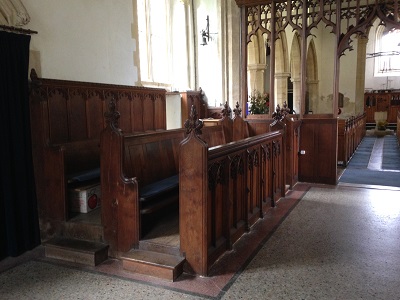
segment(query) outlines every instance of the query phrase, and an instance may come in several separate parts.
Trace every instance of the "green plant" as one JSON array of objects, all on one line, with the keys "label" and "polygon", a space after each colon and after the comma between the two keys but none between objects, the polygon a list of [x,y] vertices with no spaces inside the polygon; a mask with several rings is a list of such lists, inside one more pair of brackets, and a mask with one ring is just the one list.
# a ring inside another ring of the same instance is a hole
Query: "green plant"
[{"label": "green plant", "polygon": [[386,127],[388,123],[387,121],[378,121],[377,126],[378,130],[386,130]]},{"label": "green plant", "polygon": [[269,112],[269,94],[264,92],[262,95],[260,91],[254,90],[249,97],[249,113],[252,114],[268,114]]}]

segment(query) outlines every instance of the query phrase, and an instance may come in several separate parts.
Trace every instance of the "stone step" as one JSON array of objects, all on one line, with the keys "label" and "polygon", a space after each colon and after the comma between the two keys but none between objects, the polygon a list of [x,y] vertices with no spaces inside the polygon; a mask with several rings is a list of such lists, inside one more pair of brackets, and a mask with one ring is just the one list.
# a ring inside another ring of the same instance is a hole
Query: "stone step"
[{"label": "stone step", "polygon": [[167,280],[174,281],[182,274],[183,270],[183,265],[186,259],[180,256],[165,254],[157,252],[144,250],[134,249],[124,254],[120,257],[123,263],[123,268],[128,271],[138,273],[155,277]]},{"label": "stone step", "polygon": [[104,261],[108,258],[108,250],[109,246],[102,243],[68,238],[62,237],[56,237],[44,243],[46,257],[71,262],[92,266],[96,266]]}]

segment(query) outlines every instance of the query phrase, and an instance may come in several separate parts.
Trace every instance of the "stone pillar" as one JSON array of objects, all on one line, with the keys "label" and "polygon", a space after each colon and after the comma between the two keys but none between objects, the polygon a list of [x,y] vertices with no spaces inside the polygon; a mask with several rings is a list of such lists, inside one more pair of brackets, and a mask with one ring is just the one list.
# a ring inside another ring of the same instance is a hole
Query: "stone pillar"
[{"label": "stone pillar", "polygon": [[298,114],[302,113],[301,112],[301,83],[300,78],[291,78],[291,80],[293,84],[293,110]]},{"label": "stone pillar", "polygon": [[291,74],[287,72],[283,72],[281,73],[276,73],[275,76],[275,101],[274,106],[275,108],[278,103],[282,108],[282,106],[285,101],[288,102],[287,96],[288,88],[287,80],[290,76]]},{"label": "stone pillar", "polygon": [[312,113],[318,113],[318,100],[319,96],[318,89],[319,80],[307,80],[307,87],[309,103],[308,108],[310,110],[314,112]]},{"label": "stone pillar", "polygon": [[364,37],[358,38],[357,53],[356,81],[355,104],[355,114],[357,115],[364,112],[364,101],[365,81],[365,77],[366,55],[366,48],[368,39]]},{"label": "stone pillar", "polygon": [[248,92],[249,94],[253,92],[253,90],[256,90],[262,93],[265,92],[264,87],[264,79],[266,68],[266,64],[249,64],[248,67],[248,87],[249,91]]}]

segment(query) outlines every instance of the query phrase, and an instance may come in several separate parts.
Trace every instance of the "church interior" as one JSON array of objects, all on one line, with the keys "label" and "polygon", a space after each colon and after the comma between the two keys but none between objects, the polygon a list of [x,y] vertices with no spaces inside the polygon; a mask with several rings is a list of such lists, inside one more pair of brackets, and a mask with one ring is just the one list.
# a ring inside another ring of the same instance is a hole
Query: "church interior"
[{"label": "church interior", "polygon": [[[95,1],[0,0],[0,79],[1,119],[5,142],[1,147],[0,230],[0,299],[54,298],[137,299],[395,299],[400,291],[395,278],[399,277],[400,213],[399,196],[400,184],[400,1],[353,1],[199,0],[143,0]],[[92,281],[100,282],[94,287],[83,287]]]}]

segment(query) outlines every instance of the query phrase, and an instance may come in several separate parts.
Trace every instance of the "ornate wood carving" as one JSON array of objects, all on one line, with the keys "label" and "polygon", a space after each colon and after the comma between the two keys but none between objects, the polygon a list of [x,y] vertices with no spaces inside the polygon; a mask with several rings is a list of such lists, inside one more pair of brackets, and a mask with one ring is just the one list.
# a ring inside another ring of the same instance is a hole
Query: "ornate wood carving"
[{"label": "ornate wood carving", "polygon": [[[335,63],[335,75],[333,108],[337,107],[339,88],[339,58],[348,50],[352,50],[353,37],[360,36],[365,36],[376,17],[380,18],[382,25],[400,28],[399,11],[399,2],[391,0],[372,1],[364,0],[343,0],[339,1],[327,0],[303,0],[289,1],[267,0],[236,0],[237,5],[242,7],[242,32],[245,41],[242,45],[242,64],[243,70],[247,70],[247,44],[251,41],[252,37],[260,32],[267,35],[271,45],[271,71],[270,78],[274,78],[275,70],[274,62],[275,48],[275,41],[279,38],[279,34],[289,26],[298,33],[302,41],[306,41],[312,30],[322,23],[322,26],[329,27],[336,36]],[[301,97],[305,99],[306,89],[305,69],[306,65],[306,44],[304,43],[301,50],[304,54],[301,63]],[[242,98],[243,110],[247,96],[247,73],[244,72],[242,82],[243,87]],[[275,88],[274,80],[270,81],[270,92],[273,97]],[[305,100],[302,101],[300,115],[305,114]],[[272,97],[271,106],[275,101]],[[335,112],[334,117],[338,116]]]},{"label": "ornate wood carving", "polygon": [[194,131],[196,135],[201,135],[202,133],[201,128],[202,130],[203,124],[203,122],[198,119],[198,115],[196,109],[194,105],[191,106],[191,111],[189,117],[190,118],[185,121],[184,127],[186,130],[187,135],[193,131]]},{"label": "ornate wood carving", "polygon": [[283,105],[282,109],[279,104],[277,104],[275,112],[272,114],[272,118],[276,121],[274,122],[282,121],[285,119],[286,115],[290,113],[290,110],[287,105],[286,100],[283,104]]},{"label": "ornate wood carving", "polygon": [[230,175],[232,179],[237,179],[238,175],[239,174],[243,174],[244,172],[244,163],[241,155],[236,155],[232,157],[229,157],[230,163]]},{"label": "ornate wood carving", "polygon": [[265,144],[263,145],[262,146],[262,160],[263,162],[268,161],[272,160],[271,159],[271,148],[269,144]]},{"label": "ornate wood carving", "polygon": [[273,154],[276,158],[277,157],[281,154],[281,146],[279,142],[277,141],[273,141]]},{"label": "ornate wood carving", "polygon": [[[369,26],[371,26],[375,17],[379,17],[383,25],[387,25],[399,27],[399,6],[398,1],[344,1],[324,0],[312,1],[308,0],[304,1],[270,1],[266,0],[262,1],[252,1],[236,0],[237,4],[246,8],[247,22],[247,42],[250,42],[251,38],[258,30],[271,36],[273,22],[275,25],[275,39],[279,38],[277,33],[284,30],[289,25],[300,34],[305,28],[306,36],[311,35],[311,30],[316,27],[321,21],[328,27],[332,27],[332,32],[338,32],[337,16],[336,15],[339,11],[341,20],[345,20],[343,27],[339,23],[341,35],[340,38],[339,52],[341,56],[344,51],[351,48],[351,42],[350,37],[354,34],[365,34]],[[307,22],[303,21],[304,16],[307,18]],[[307,27],[303,28],[306,23]]]},{"label": "ornate wood carving", "polygon": [[226,101],[222,110],[221,111],[223,117],[231,117],[232,110],[231,109],[229,106],[228,101]]},{"label": "ornate wood carving", "polygon": [[214,191],[217,185],[219,184],[223,184],[224,180],[223,176],[224,170],[224,160],[220,161],[218,161],[211,164],[208,169],[208,184],[209,190]]},{"label": "ornate wood carving", "polygon": [[237,102],[236,105],[235,109],[233,111],[235,116],[240,116],[242,112],[242,109],[240,107],[239,102]]},{"label": "ornate wood carving", "polygon": [[252,149],[247,151],[248,157],[248,169],[251,170],[255,167],[259,166],[259,154],[257,150],[256,149]]},{"label": "ornate wood carving", "polygon": [[112,130],[116,130],[120,131],[122,130],[118,128],[119,126],[119,122],[120,114],[116,109],[116,103],[114,98],[113,97],[109,103],[109,111],[104,114],[106,121],[107,126],[109,126]]}]

